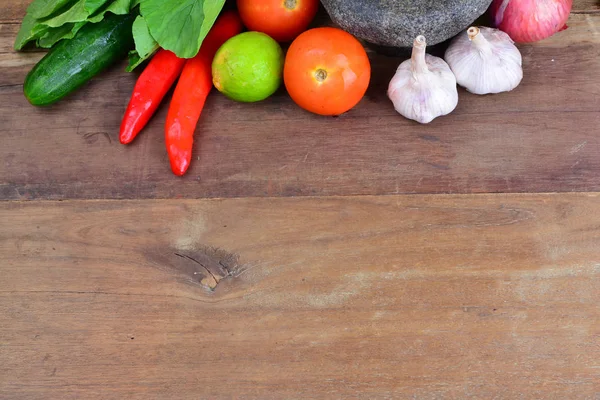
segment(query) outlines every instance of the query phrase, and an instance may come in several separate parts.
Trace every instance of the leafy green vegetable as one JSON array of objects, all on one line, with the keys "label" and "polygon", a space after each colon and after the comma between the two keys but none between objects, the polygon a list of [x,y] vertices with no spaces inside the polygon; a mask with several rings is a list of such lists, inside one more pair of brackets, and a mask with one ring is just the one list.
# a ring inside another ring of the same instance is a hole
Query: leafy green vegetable
[{"label": "leafy green vegetable", "polygon": [[153,52],[157,49],[158,45],[151,35],[149,31],[146,23],[143,17],[138,16],[134,22],[133,27],[133,34],[137,36],[140,41],[136,45],[136,50],[142,55],[149,54]]},{"label": "leafy green vegetable", "polygon": [[118,15],[123,15],[128,14],[132,10],[131,3],[132,0],[111,0],[106,6],[99,11],[94,14],[89,18],[89,22],[95,23],[99,22],[104,19],[105,14],[108,12]]},{"label": "leafy green vegetable", "polygon": [[44,25],[39,24],[33,16],[34,15],[27,13],[22,22],[21,27],[16,37],[14,46],[16,50],[20,50],[29,42],[33,40],[37,40],[46,33],[47,33],[50,28]]},{"label": "leafy green vegetable", "polygon": [[43,24],[53,28],[58,28],[68,23],[72,23],[85,21],[89,14],[85,9],[84,4],[85,6],[85,1],[80,1],[75,3],[63,13],[51,18],[43,20]]},{"label": "leafy green vegetable", "polygon": [[192,58],[197,54],[203,41],[223,8],[225,0],[133,0],[132,7],[140,3],[141,14],[134,23],[133,31],[136,47],[129,55],[129,65],[126,70],[131,72],[154,54],[160,47],[172,51],[181,58]]},{"label": "leafy green vegetable", "polygon": [[133,34],[135,41],[135,50],[129,53],[130,62],[127,71],[132,71],[155,53],[160,47],[172,51],[180,58],[192,58],[197,54],[203,41],[223,8],[225,0],[33,0],[29,7],[16,38],[14,46],[18,51],[33,41],[38,47],[49,48],[64,39],[72,39],[82,27],[89,23],[96,23],[102,21],[107,13],[121,15],[136,12],[138,5],[141,13],[137,18],[133,26]]},{"label": "leafy green vegetable", "polygon": [[86,0],[84,5],[85,9],[90,15],[94,13],[107,3],[108,3],[109,0]]},{"label": "leafy green vegetable", "polygon": [[38,40],[40,47],[46,48],[50,48],[59,41],[63,39],[72,39],[75,35],[85,24],[85,22],[80,22],[78,23],[74,23],[66,24],[60,27],[56,28],[52,28],[43,35]]},{"label": "leafy green vegetable", "polygon": [[162,48],[173,51],[179,58],[192,58],[197,54],[204,39],[223,7],[225,0],[140,0],[140,11],[146,22],[151,35]]},{"label": "leafy green vegetable", "polygon": [[131,52],[129,56],[130,61],[126,71],[131,72],[138,66],[151,56],[158,50],[159,46],[150,33],[144,18],[139,15],[134,22],[132,30],[135,42],[135,50]]},{"label": "leafy green vegetable", "polygon": [[119,15],[128,14],[132,8],[132,4],[137,4],[138,0],[34,0],[27,9],[27,13],[15,40],[14,48],[20,50],[33,40],[38,47],[50,48],[59,41],[65,39],[70,39],[87,23],[95,23],[103,20],[107,12]]},{"label": "leafy green vegetable", "polygon": [[26,12],[31,15],[35,19],[43,19],[50,16],[54,14],[60,10],[74,4],[79,0],[36,0],[31,3]]}]

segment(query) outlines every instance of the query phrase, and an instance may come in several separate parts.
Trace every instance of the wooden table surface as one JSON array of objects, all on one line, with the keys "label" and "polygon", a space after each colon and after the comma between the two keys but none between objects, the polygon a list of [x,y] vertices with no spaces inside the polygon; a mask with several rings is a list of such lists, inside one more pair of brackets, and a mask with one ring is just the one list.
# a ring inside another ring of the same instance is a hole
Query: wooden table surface
[{"label": "wooden table surface", "polygon": [[520,46],[524,59],[525,80],[515,92],[481,98],[462,91],[456,112],[423,127],[396,115],[384,89],[401,59],[371,53],[374,74],[370,90],[357,108],[338,118],[322,118],[301,111],[282,91],[261,104],[238,104],[212,93],[197,131],[195,158],[186,178],[170,174],[162,131],[167,108],[163,108],[131,147],[118,144],[118,126],[136,77],[116,66],[58,105],[36,110],[22,96],[22,79],[44,53],[15,53],[11,48],[28,0],[1,0],[0,17],[0,399],[600,399],[600,3],[594,0],[575,0],[568,30],[540,43]]}]

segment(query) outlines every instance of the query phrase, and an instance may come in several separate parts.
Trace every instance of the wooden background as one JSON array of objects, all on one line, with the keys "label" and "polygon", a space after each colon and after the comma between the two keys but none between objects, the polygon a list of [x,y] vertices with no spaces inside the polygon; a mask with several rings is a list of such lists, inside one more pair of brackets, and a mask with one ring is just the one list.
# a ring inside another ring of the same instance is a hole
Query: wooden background
[{"label": "wooden background", "polygon": [[590,0],[575,0],[568,30],[540,43],[522,46],[526,75],[520,88],[508,94],[478,97],[461,90],[457,111],[424,127],[398,117],[384,92],[400,59],[371,53],[374,75],[368,94],[357,108],[338,118],[319,118],[297,108],[282,91],[263,104],[236,104],[213,92],[197,131],[195,159],[186,178],[172,176],[164,148],[163,129],[165,106],[131,147],[118,144],[118,127],[136,76],[115,67],[60,104],[43,110],[31,107],[22,95],[22,80],[43,52],[14,53],[12,45],[28,0],[2,0],[0,14],[0,399],[600,399],[600,3]]}]

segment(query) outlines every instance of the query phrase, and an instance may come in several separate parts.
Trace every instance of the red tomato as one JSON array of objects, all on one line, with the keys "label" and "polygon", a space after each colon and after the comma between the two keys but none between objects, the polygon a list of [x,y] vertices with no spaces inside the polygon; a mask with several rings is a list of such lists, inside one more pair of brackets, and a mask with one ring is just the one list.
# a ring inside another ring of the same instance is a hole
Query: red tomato
[{"label": "red tomato", "polygon": [[328,27],[310,29],[303,33],[291,44],[286,57],[284,68],[284,82],[287,90],[292,99],[301,107],[311,112],[322,115],[339,115],[353,108],[364,96],[369,84],[371,71],[370,62],[362,45],[354,36],[340,29]]},{"label": "red tomato", "polygon": [[307,28],[317,13],[319,5],[319,0],[237,0],[238,11],[244,24],[249,30],[263,32],[280,42],[290,42]]}]

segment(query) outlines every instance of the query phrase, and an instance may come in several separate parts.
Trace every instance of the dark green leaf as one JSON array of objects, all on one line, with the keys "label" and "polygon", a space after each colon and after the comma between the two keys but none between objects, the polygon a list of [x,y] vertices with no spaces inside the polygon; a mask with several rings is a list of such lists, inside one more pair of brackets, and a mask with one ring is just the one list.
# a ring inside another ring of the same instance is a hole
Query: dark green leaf
[{"label": "dark green leaf", "polygon": [[197,54],[206,35],[214,23],[224,4],[225,0],[140,0],[140,10],[147,23],[150,33],[162,48],[173,51],[179,58],[192,58]]},{"label": "dark green leaf", "polygon": [[129,52],[128,57],[129,61],[128,65],[125,70],[127,72],[132,72],[139,66],[144,62],[144,60],[140,58],[139,54],[134,50],[133,50]]}]

